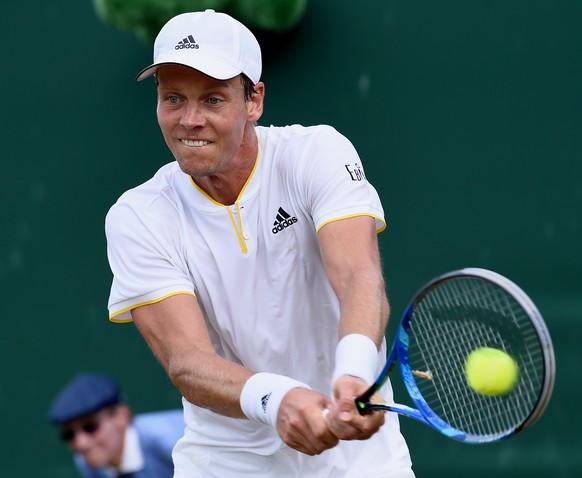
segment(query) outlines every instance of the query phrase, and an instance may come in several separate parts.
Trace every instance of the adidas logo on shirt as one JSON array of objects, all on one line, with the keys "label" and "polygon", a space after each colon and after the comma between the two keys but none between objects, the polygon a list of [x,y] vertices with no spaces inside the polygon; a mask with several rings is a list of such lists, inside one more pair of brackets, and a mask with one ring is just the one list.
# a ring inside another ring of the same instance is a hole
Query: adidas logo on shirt
[{"label": "adidas logo on shirt", "polygon": [[276,219],[273,225],[272,234],[276,234],[286,228],[296,223],[299,220],[295,217],[291,217],[291,215],[286,212],[281,206],[277,211]]},{"label": "adidas logo on shirt", "polygon": [[175,47],[176,50],[185,49],[198,49],[199,47],[192,35],[188,35],[187,37],[180,41],[178,43]]}]

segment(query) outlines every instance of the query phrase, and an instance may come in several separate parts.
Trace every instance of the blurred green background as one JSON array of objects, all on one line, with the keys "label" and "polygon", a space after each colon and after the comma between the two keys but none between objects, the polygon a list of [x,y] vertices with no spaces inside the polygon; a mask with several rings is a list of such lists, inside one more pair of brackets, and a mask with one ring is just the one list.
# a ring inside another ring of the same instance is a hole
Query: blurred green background
[{"label": "blurred green background", "polygon": [[[267,87],[267,105],[261,124],[330,123],[352,140],[363,158],[368,178],[378,187],[390,226],[380,237],[395,322],[408,299],[432,276],[467,265],[494,269],[520,284],[537,303],[553,335],[558,371],[554,396],[545,415],[531,430],[504,443],[482,446],[461,445],[405,418],[401,421],[419,477],[461,476],[482,477],[582,477],[582,442],[576,405],[582,401],[580,342],[582,338],[582,94],[582,2],[571,0],[531,0],[497,1],[311,0],[299,26],[290,33],[267,36],[263,79]],[[151,48],[128,32],[120,32],[98,19],[89,0],[33,0],[26,2],[4,1],[0,18],[2,115],[2,233],[0,237],[0,279],[5,325],[0,336],[0,361],[3,371],[0,383],[0,475],[13,478],[76,477],[69,454],[45,419],[47,409],[58,390],[79,371],[96,370],[114,374],[123,385],[136,412],[180,406],[179,397],[132,324],[109,324],[106,307],[111,275],[107,264],[103,223],[108,208],[123,191],[148,179],[162,164],[172,160],[156,125],[153,82],[136,83],[133,76],[151,60]]]}]

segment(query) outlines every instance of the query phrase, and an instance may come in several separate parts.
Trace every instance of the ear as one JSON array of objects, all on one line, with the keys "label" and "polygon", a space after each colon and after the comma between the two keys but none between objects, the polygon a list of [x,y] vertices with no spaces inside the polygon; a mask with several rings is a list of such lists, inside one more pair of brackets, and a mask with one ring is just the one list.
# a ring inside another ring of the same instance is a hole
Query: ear
[{"label": "ear", "polygon": [[116,413],[117,419],[125,425],[126,425],[130,423],[132,419],[132,413],[128,406],[125,403],[121,403],[117,405]]},{"label": "ear", "polygon": [[254,85],[255,93],[254,92],[251,98],[246,104],[247,105],[248,117],[249,122],[253,123],[257,122],[262,115],[263,111],[264,98],[265,92],[265,86],[263,82],[259,82]]}]

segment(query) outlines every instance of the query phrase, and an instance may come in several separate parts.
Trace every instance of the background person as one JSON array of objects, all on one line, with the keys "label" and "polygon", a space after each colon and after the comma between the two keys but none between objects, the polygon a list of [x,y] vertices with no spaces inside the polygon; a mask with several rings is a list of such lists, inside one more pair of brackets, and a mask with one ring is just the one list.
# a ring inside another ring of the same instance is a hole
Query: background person
[{"label": "background person", "polygon": [[184,432],[183,410],[172,410],[140,414],[133,416],[129,406],[124,401],[121,390],[115,380],[105,375],[94,373],[85,373],[78,376],[65,387],[54,400],[49,411],[49,421],[60,428],[61,438],[74,453],[74,460],[79,473],[86,478],[112,478],[117,477],[150,478],[169,478],[173,477],[172,449]]}]

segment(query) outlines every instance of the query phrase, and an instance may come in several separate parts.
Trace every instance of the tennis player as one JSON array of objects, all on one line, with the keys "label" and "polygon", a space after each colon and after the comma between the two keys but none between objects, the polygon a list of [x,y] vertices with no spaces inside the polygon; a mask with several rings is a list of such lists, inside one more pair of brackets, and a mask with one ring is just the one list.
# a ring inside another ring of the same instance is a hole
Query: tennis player
[{"label": "tennis player", "polygon": [[[389,314],[376,234],[386,227],[379,197],[366,178],[360,158],[350,142],[330,126],[256,126],[263,112],[265,86],[261,81],[261,54],[258,42],[247,28],[227,15],[209,10],[175,16],[161,29],[154,46],[154,63],[139,73],[138,80],[153,76],[157,87],[157,117],[163,136],[176,161],[162,167],[151,180],[123,194],[107,215],[108,256],[114,276],[109,303],[110,319],[115,322],[133,321],[183,396],[186,430],[173,451],[176,478],[192,477],[413,477],[408,449],[400,432],[397,414],[359,415],[352,399],[372,382],[385,361],[384,333]],[[393,400],[390,382],[380,391],[384,400]],[[309,83],[302,85],[309,95]]]}]

